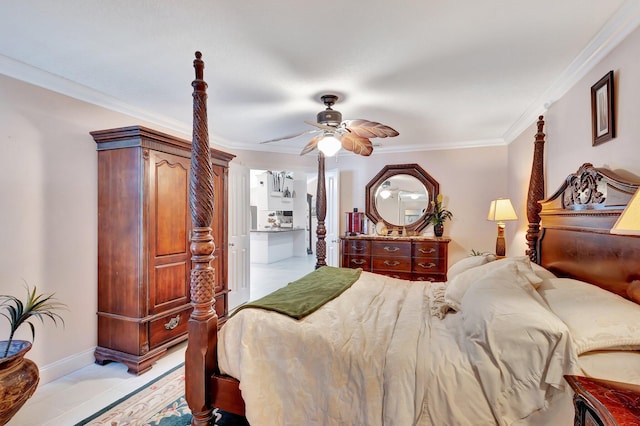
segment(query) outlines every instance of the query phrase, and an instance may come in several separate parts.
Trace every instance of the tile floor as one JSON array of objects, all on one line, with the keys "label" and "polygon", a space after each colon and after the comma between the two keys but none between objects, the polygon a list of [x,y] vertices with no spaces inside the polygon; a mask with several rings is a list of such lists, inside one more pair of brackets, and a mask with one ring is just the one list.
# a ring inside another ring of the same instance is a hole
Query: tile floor
[{"label": "tile floor", "polygon": [[[94,364],[85,367],[52,382],[39,386],[35,393],[6,426],[71,426],[142,386],[180,363],[184,361],[185,342],[170,349],[168,354],[156,362],[151,370],[139,376],[130,375],[123,364],[111,363],[101,366]],[[251,301],[259,298],[314,270],[316,258],[312,256],[294,257],[270,264],[251,264]]]}]

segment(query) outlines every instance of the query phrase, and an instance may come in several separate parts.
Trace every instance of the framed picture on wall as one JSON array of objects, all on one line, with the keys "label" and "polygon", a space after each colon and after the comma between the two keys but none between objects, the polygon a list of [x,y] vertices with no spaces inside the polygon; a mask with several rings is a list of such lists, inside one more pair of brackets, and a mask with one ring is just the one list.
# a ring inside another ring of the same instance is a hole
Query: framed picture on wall
[{"label": "framed picture on wall", "polygon": [[610,140],[615,137],[615,122],[614,99],[614,72],[610,70],[607,74],[591,87],[591,101],[593,145],[594,146]]}]

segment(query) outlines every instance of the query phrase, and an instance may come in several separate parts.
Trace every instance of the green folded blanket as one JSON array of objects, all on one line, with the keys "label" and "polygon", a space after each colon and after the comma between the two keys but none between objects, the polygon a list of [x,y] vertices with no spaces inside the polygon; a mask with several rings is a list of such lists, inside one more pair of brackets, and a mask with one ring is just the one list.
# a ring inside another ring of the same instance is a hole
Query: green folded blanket
[{"label": "green folded blanket", "polygon": [[244,308],[257,308],[275,311],[296,319],[301,319],[314,312],[326,303],[338,296],[352,285],[360,276],[362,269],[353,269],[324,266],[258,300],[240,306],[233,312],[232,316]]}]

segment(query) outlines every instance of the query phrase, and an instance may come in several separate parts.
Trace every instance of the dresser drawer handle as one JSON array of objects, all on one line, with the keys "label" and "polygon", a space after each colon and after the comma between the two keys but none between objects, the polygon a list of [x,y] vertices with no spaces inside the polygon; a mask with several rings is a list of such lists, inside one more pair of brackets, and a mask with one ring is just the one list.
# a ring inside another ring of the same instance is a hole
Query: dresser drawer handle
[{"label": "dresser drawer handle", "polygon": [[385,265],[390,266],[397,266],[402,262],[398,261],[393,261],[385,260],[384,263]]},{"label": "dresser drawer handle", "polygon": [[419,276],[418,281],[424,281],[435,282],[435,278],[431,277],[420,277]]},{"label": "dresser drawer handle", "polygon": [[164,325],[165,329],[170,330],[171,330],[175,329],[178,325],[180,321],[180,315],[178,315],[174,318],[172,318]]},{"label": "dresser drawer handle", "polygon": [[356,251],[361,251],[365,250],[366,247],[365,246],[361,246],[356,244],[353,244],[352,247],[353,250]]},{"label": "dresser drawer handle", "polygon": [[385,251],[390,252],[396,252],[401,249],[400,248],[396,246],[397,247],[393,247],[385,246],[384,249]]},{"label": "dresser drawer handle", "polygon": [[431,263],[426,264],[424,263],[418,263],[419,266],[424,269],[429,269],[433,268],[437,266],[436,264],[431,262]]},{"label": "dresser drawer handle", "polygon": [[361,265],[366,263],[368,261],[361,259],[352,259],[351,262],[357,265]]},{"label": "dresser drawer handle", "polygon": [[435,248],[431,248],[427,249],[419,248],[419,250],[418,251],[423,254],[431,254],[436,252],[436,250]]}]

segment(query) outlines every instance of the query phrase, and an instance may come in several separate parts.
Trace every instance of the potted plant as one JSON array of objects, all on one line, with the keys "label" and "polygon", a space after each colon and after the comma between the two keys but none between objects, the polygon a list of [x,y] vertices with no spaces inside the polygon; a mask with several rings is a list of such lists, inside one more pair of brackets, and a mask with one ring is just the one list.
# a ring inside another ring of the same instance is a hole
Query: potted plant
[{"label": "potted plant", "polygon": [[39,381],[39,371],[34,362],[23,357],[31,348],[32,342],[21,340],[14,340],[15,333],[23,324],[28,324],[31,330],[32,340],[35,340],[35,329],[32,319],[36,318],[43,322],[48,318],[56,325],[60,322],[64,325],[64,321],[57,311],[66,308],[66,305],[56,300],[53,294],[38,294],[35,286],[32,290],[26,284],[27,297],[24,302],[15,296],[7,295],[0,295],[0,315],[7,319],[10,325],[10,331],[8,340],[0,341],[0,401],[4,401],[0,408],[0,424],[6,424],[33,394]]},{"label": "potted plant", "polygon": [[432,224],[434,228],[434,234],[438,237],[442,237],[444,229],[444,225],[443,225],[446,220],[451,220],[453,216],[452,212],[442,207],[443,198],[442,194],[438,194],[435,201],[431,201],[431,210],[426,213],[425,220],[428,224]]}]

